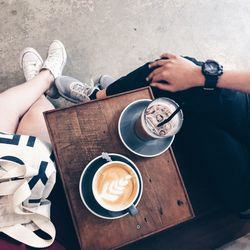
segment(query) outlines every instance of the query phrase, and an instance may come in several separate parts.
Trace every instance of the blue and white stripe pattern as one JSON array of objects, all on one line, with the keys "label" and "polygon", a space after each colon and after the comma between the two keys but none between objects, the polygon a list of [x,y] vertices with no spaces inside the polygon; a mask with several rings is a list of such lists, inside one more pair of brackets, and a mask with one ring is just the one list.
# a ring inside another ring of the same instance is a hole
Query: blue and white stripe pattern
[{"label": "blue and white stripe pattern", "polygon": [[38,170],[38,174],[28,179],[28,183],[31,190],[31,195],[27,201],[25,201],[25,206],[38,206],[42,200],[47,198],[51,191],[55,183],[56,179],[56,171],[53,152],[49,143],[44,142],[33,136],[10,134],[0,133],[0,159],[11,161],[17,163],[21,165],[26,165]]}]

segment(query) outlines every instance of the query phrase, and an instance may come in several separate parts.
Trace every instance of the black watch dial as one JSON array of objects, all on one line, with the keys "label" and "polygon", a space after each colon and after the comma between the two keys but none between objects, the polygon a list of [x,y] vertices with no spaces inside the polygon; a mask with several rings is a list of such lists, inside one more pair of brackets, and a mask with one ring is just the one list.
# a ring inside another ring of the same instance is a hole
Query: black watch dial
[{"label": "black watch dial", "polygon": [[222,74],[223,70],[222,71],[222,66],[220,65],[215,61],[211,60],[207,60],[204,64],[203,67],[203,71],[205,75],[216,76],[218,76]]}]

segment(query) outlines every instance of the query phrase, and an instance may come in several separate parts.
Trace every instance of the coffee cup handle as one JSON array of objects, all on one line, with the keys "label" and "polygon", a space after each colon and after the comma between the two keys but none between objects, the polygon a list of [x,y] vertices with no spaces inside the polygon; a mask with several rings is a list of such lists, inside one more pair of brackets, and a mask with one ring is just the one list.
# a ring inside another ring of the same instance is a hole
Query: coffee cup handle
[{"label": "coffee cup handle", "polygon": [[134,204],[132,205],[128,208],[128,210],[130,215],[133,216],[137,214],[138,214],[138,210],[135,206]]},{"label": "coffee cup handle", "polygon": [[104,152],[103,152],[101,156],[103,156],[101,157],[107,161],[107,162],[111,162],[112,160],[108,153]]}]

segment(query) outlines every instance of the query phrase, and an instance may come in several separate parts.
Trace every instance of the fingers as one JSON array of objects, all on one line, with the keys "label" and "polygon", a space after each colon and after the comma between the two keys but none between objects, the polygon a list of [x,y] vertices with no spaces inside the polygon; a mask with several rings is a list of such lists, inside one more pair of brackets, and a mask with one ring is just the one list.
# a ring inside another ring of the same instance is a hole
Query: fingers
[{"label": "fingers", "polygon": [[169,61],[167,60],[158,60],[154,62],[149,64],[149,68],[153,68],[160,67],[164,65]]},{"label": "fingers", "polygon": [[154,82],[150,84],[150,86],[155,87],[159,89],[172,92],[172,86],[168,84],[165,84]]},{"label": "fingers", "polygon": [[169,73],[166,67],[162,67],[155,69],[146,79],[147,81],[156,82],[165,81],[163,82],[168,82],[169,74]]},{"label": "fingers", "polygon": [[152,81],[155,76],[160,74],[164,72],[166,70],[162,67],[156,69],[152,72],[151,73],[147,78],[148,81]]},{"label": "fingers", "polygon": [[166,71],[161,71],[163,72],[159,72],[159,73],[154,75],[151,80],[151,82],[159,82],[157,83],[162,82],[168,82],[167,77],[168,75]]},{"label": "fingers", "polygon": [[161,55],[161,58],[164,59],[175,59],[177,56],[175,54],[169,53],[165,53]]}]

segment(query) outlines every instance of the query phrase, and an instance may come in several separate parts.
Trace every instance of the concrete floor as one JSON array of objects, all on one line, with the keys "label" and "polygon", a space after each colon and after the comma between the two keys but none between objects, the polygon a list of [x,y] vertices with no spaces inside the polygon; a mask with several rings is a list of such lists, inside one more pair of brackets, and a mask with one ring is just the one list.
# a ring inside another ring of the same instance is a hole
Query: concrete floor
[{"label": "concrete floor", "polygon": [[155,59],[163,52],[168,51],[184,55],[192,55],[201,59],[213,58],[219,60],[225,68],[250,69],[250,14],[250,0],[244,0],[139,0],[22,0],[0,0],[0,92],[9,87],[22,83],[24,78],[18,62],[19,54],[22,49],[28,46],[36,48],[45,59],[48,45],[54,39],[60,39],[65,44],[68,54],[68,62],[65,68],[64,74],[73,76],[87,82],[91,78],[95,78],[101,74],[107,73],[117,77],[128,72],[146,61]]},{"label": "concrete floor", "polygon": [[22,49],[28,46],[36,48],[45,59],[49,43],[54,39],[60,39],[65,44],[68,54],[68,61],[64,73],[86,81],[103,73],[107,73],[117,77],[140,65],[146,61],[157,58],[162,52],[169,51],[184,55],[192,55],[201,59],[214,58],[218,60],[228,68],[246,69],[250,68],[249,52],[250,44],[250,2],[246,0],[165,0],[158,1],[146,0],[43,0],[0,0],[0,91],[25,81],[17,60]]}]

